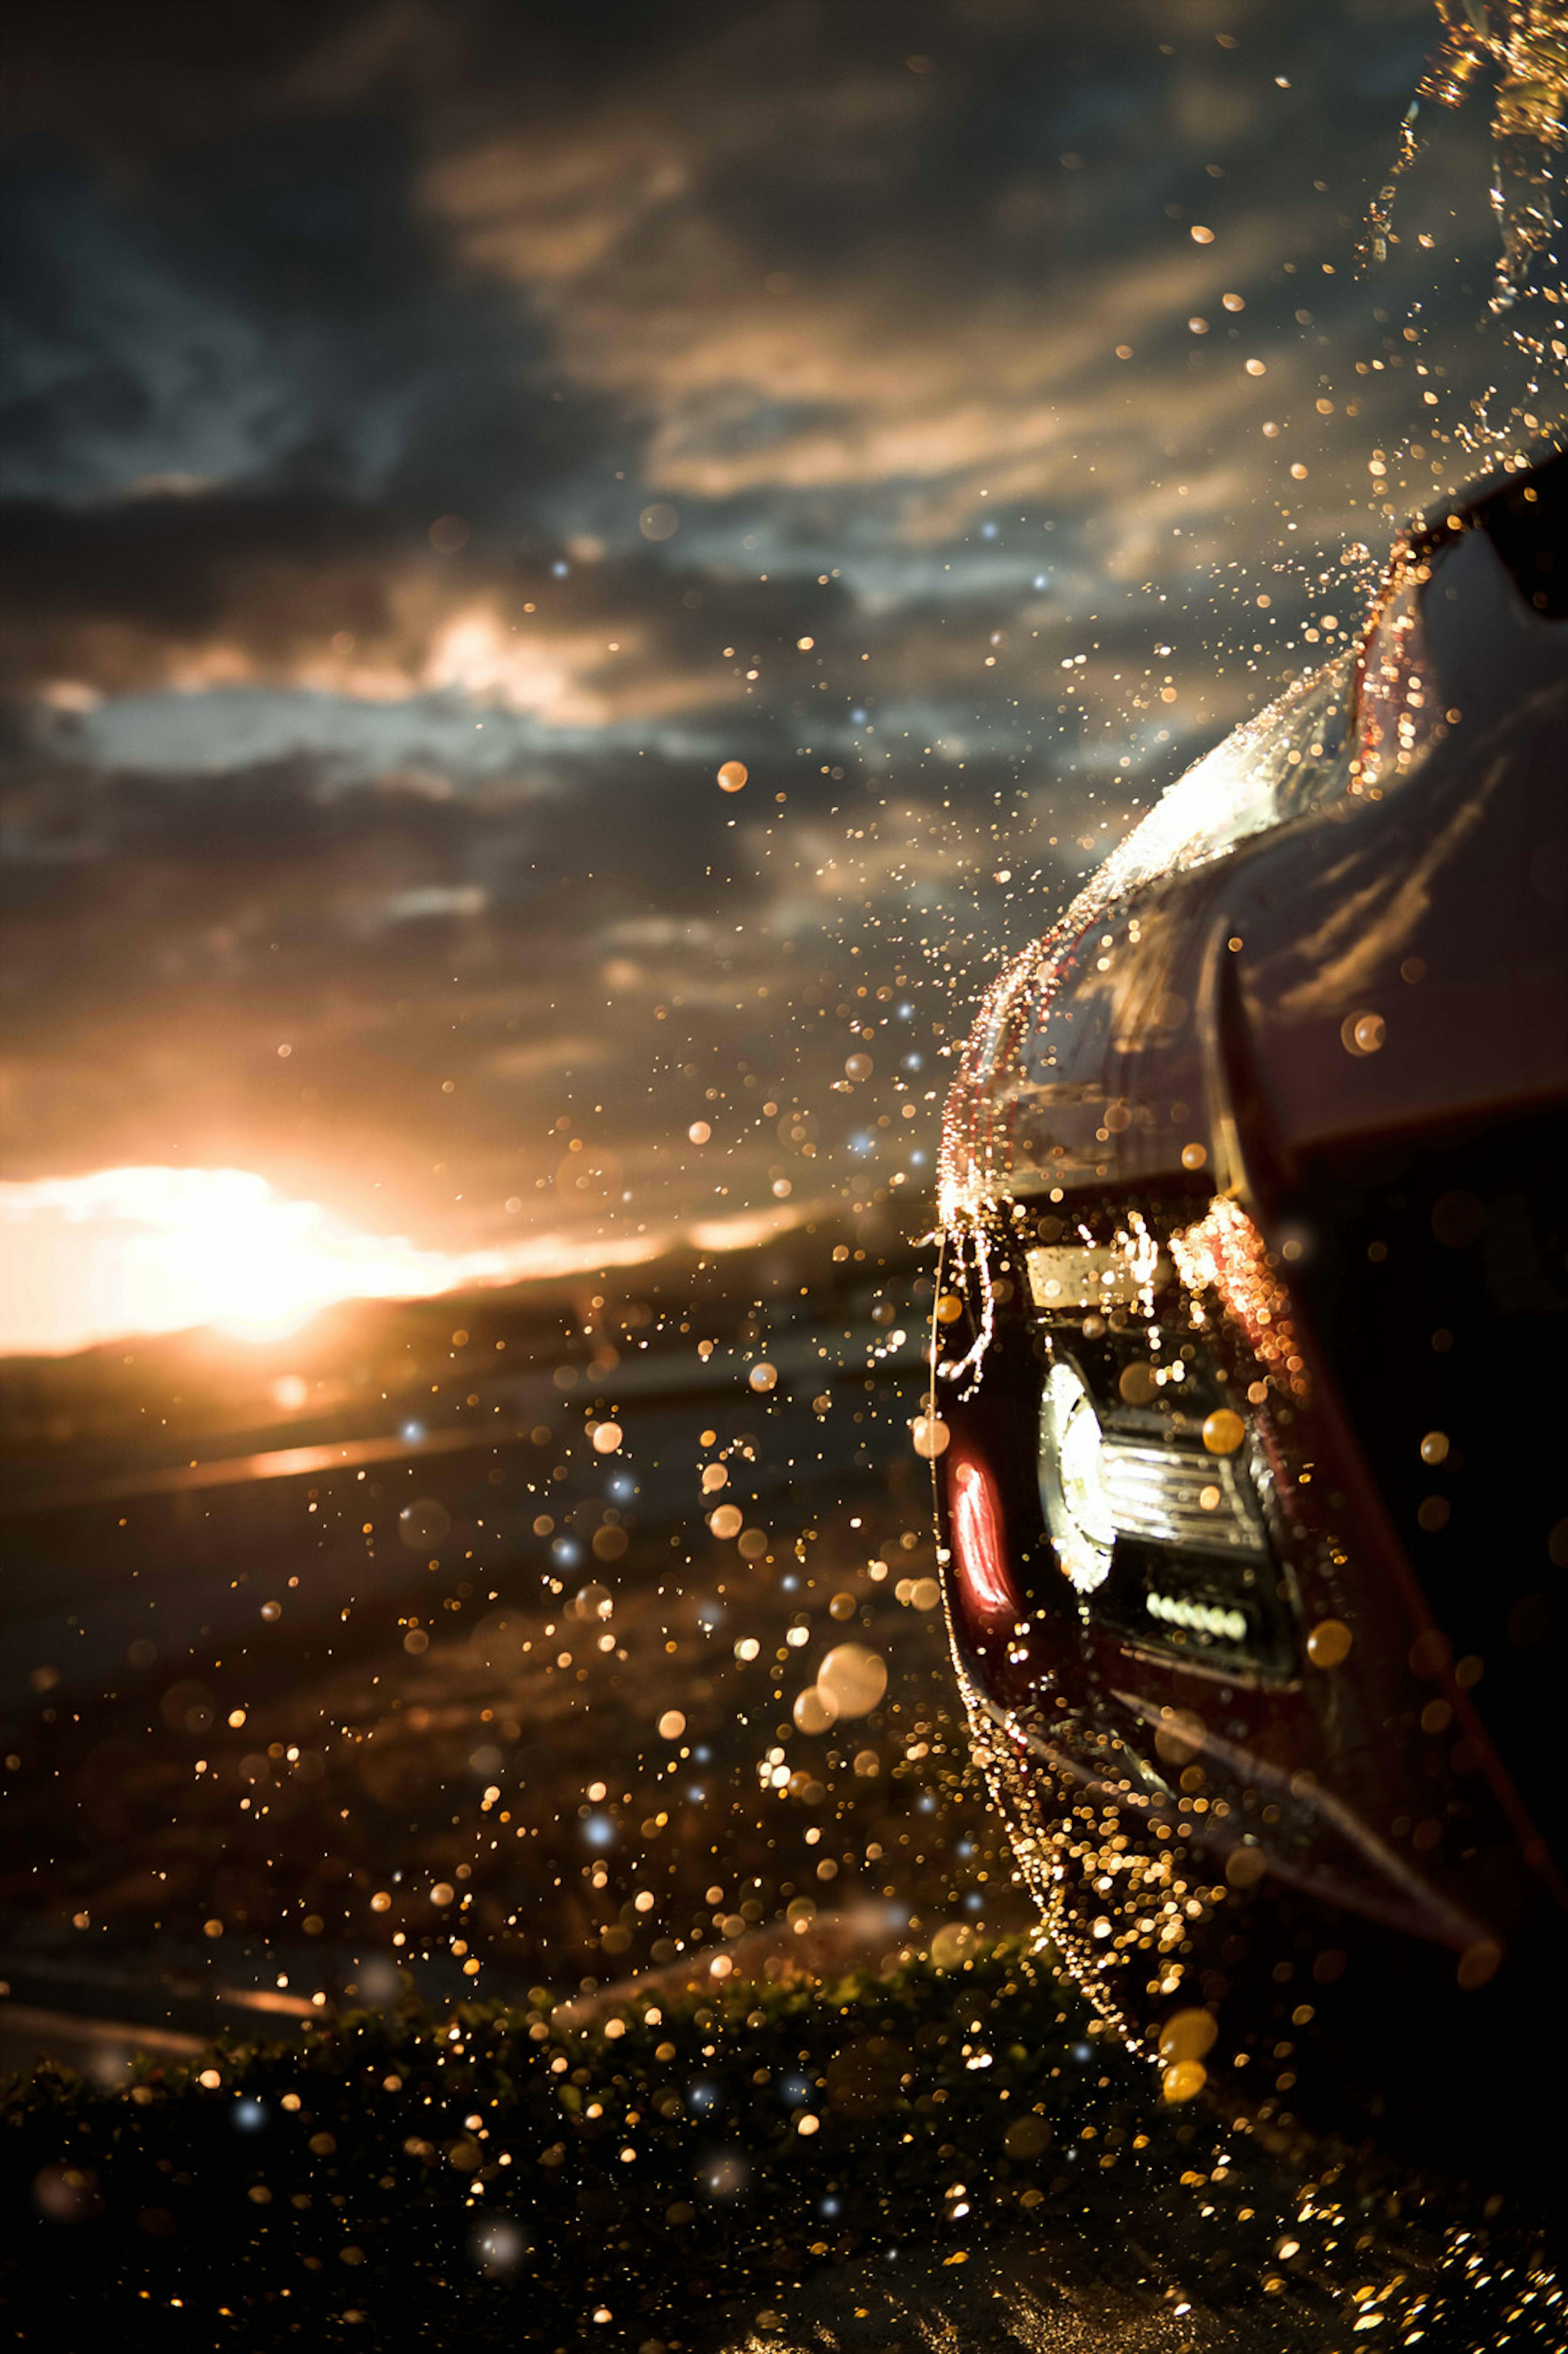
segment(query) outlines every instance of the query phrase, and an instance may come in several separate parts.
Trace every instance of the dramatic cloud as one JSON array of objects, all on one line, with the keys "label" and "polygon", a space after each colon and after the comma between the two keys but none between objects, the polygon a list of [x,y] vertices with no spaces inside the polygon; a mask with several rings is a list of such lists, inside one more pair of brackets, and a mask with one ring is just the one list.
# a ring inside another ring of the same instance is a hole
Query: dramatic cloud
[{"label": "dramatic cloud", "polygon": [[1353,626],[1396,517],[1463,472],[1508,408],[1551,421],[1485,305],[1490,236],[1482,124],[1447,119],[1401,198],[1400,245],[1377,281],[1357,280],[1353,249],[1431,30],[1429,0],[1132,0],[1088,17],[1075,0],[965,0],[898,11],[681,7],[631,16],[390,0],[231,21],[186,6],[25,17],[16,42],[0,394],[0,801],[8,1177],[29,1185],[127,1168],[251,1172],[346,1235],[463,1264],[647,1249],[677,1223],[794,1216],[832,1197],[911,1203],[927,1183],[948,1044],[1001,954],[1022,944],[1184,761]]},{"label": "dramatic cloud", "polygon": [[[652,560],[565,560],[563,551],[471,549],[465,522],[439,517],[430,535],[394,510],[292,498],[146,498],[105,508],[13,507],[4,517],[0,572],[0,689],[40,695],[67,709],[120,694],[266,685],[385,703],[420,694],[458,695],[565,728],[595,728],[744,699],[745,684],[723,663],[702,591]],[[779,645],[790,620],[789,592],[751,581],[726,583],[722,625],[747,641]]]},{"label": "dramatic cloud", "polygon": [[[472,267],[524,287],[572,376],[646,420],[646,477],[673,494],[724,501],[768,492],[885,499],[903,535],[940,536],[978,514],[980,497],[1096,510],[1124,574],[1151,556],[1140,496],[1173,458],[1198,471],[1187,514],[1234,533],[1237,507],[1269,472],[1261,428],[1296,408],[1298,447],[1317,444],[1322,330],[1361,323],[1342,261],[1348,215],[1302,157],[1342,175],[1347,134],[1386,133],[1386,101],[1372,88],[1392,43],[1405,69],[1414,62],[1395,11],[1317,25],[1192,7],[1181,16],[1131,0],[1084,40],[1080,20],[1057,8],[946,17],[935,55],[899,56],[789,6],[760,11],[658,59],[643,77],[546,122],[468,103],[458,129],[438,124],[424,195]],[[1304,504],[1341,530],[1346,488],[1338,464]],[[1352,27],[1363,46],[1346,88],[1344,35]],[[1322,120],[1333,82],[1352,120]],[[1238,436],[1253,444],[1250,484],[1236,463]],[[1251,38],[1213,38],[1234,18]],[[1271,73],[1275,47],[1296,71]]]}]

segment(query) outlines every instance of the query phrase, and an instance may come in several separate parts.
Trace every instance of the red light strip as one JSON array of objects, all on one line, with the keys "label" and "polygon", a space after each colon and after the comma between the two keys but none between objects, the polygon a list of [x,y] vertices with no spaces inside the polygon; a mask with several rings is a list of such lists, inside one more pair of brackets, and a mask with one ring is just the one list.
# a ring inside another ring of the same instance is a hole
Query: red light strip
[{"label": "red light strip", "polygon": [[989,1475],[974,1461],[962,1458],[953,1464],[949,1476],[950,1510],[959,1586],[966,1603],[980,1616],[1016,1620],[1020,1606],[1004,1566],[1000,1501]]}]

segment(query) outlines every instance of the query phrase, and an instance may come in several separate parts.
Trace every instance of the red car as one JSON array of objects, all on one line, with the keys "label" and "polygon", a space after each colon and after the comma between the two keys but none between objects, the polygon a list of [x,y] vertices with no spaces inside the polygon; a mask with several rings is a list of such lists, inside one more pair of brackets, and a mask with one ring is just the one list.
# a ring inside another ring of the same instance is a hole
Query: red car
[{"label": "red car", "polygon": [[1565,1984],[1563,1762],[1568,1551],[1568,457],[1434,514],[1397,547],[1361,640],[1199,761],[1109,859],[1052,931],[998,980],[978,1019],[948,1106],[941,1171],[944,1257],[933,1360],[933,1440],[953,1648],[980,1753],[1055,1939],[1101,2011],[1163,2057],[1172,2098],[1238,2052],[1272,2097],[1300,2107],[1313,2050],[1338,2054],[1364,2094],[1395,2087],[1422,2032],[1429,2082],[1485,2046],[1483,2022]]}]

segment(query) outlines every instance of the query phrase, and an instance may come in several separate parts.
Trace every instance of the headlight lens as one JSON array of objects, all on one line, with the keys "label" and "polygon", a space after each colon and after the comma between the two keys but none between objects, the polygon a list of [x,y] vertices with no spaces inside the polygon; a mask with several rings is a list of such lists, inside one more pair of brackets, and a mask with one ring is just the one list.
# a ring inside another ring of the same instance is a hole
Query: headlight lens
[{"label": "headlight lens", "polygon": [[1103,1583],[1110,1568],[1117,1527],[1105,1481],[1105,1443],[1100,1422],[1081,1374],[1065,1359],[1053,1364],[1046,1381],[1042,1415],[1039,1480],[1045,1520],[1061,1568],[1079,1593],[1090,1593]]},{"label": "headlight lens", "polygon": [[1261,1521],[1249,1484],[1234,1459],[1102,1426],[1085,1379],[1071,1361],[1058,1357],[1048,1372],[1041,1406],[1039,1479],[1044,1517],[1060,1567],[1080,1595],[1095,1593],[1110,1574],[1117,1538],[1134,1539],[1192,1555],[1263,1557],[1266,1550]]},{"label": "headlight lens", "polygon": [[1239,1552],[1261,1556],[1266,1550],[1263,1530],[1248,1483],[1232,1459],[1168,1444],[1114,1437],[1106,1443],[1103,1476],[1116,1528],[1120,1533],[1203,1553]]}]

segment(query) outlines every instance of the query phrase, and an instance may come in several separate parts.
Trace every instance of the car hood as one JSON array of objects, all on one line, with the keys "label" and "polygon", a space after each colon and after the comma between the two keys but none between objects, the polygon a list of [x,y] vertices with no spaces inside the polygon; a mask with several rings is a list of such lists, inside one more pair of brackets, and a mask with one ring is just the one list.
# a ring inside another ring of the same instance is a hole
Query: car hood
[{"label": "car hood", "polygon": [[993,1203],[1060,1186],[1142,1184],[1202,1170],[1209,1183],[1256,1192],[1288,1181],[1301,1154],[1340,1140],[1524,1109],[1568,1085],[1568,631],[1559,614],[1560,588],[1532,588],[1562,541],[1566,460],[1497,493],[1443,514],[1397,550],[1359,644],[1241,728],[1181,778],[1093,878],[1055,928],[999,978],[974,1025],[949,1101],[940,1180],[944,1223],[976,1222]]}]

